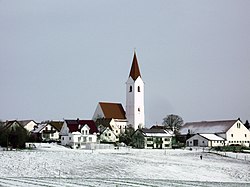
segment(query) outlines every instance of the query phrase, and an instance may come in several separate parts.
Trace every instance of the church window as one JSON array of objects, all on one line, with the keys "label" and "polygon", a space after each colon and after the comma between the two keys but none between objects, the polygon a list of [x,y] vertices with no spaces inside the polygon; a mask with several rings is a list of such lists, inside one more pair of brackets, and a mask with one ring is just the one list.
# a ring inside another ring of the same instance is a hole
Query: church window
[{"label": "church window", "polygon": [[132,86],[130,86],[129,91],[130,92],[132,92]]},{"label": "church window", "polygon": [[138,86],[138,92],[140,92],[140,86]]}]

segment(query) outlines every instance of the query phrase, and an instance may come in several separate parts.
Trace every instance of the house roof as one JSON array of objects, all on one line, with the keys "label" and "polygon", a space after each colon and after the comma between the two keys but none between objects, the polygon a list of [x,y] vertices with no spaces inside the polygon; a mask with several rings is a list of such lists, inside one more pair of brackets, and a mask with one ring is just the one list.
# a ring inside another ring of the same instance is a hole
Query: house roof
[{"label": "house roof", "polygon": [[223,138],[218,136],[214,134],[197,134],[203,137],[208,140],[220,141],[224,141],[224,139]]},{"label": "house roof", "polygon": [[63,122],[61,121],[48,121],[46,122],[45,122],[38,124],[37,128],[36,128],[31,132],[36,133],[40,133],[42,129],[44,129],[47,125],[51,125],[53,127],[58,131],[60,132],[61,128],[62,128]]},{"label": "house roof", "polygon": [[225,120],[221,121],[209,121],[193,122],[187,123],[182,126],[179,131],[179,133],[183,135],[188,134],[189,130],[190,132],[190,134],[198,134],[196,133],[205,134],[213,134],[224,133],[228,131],[237,121],[238,120]]},{"label": "house roof", "polygon": [[37,129],[36,127],[33,131],[32,129],[32,133],[40,133],[42,129],[46,127],[48,124],[49,123],[42,123],[38,124]]},{"label": "house roof", "polygon": [[112,119],[108,118],[98,118],[95,123],[96,123],[96,125],[97,127],[101,125],[104,127],[110,127],[110,123]]},{"label": "house roof", "polygon": [[33,121],[33,122],[37,124],[34,120],[18,120],[19,124],[23,126],[24,127],[29,123]]},{"label": "house roof", "polygon": [[92,120],[80,120],[76,119],[78,120],[65,120],[66,123],[70,133],[75,132],[80,132],[81,128],[86,125],[88,125],[88,126],[90,129],[89,133],[91,134],[99,132],[98,131],[98,130],[96,126],[94,121]]},{"label": "house roof", "polygon": [[134,55],[132,64],[130,72],[130,75],[128,76],[132,77],[133,80],[135,80],[140,76],[141,77],[140,71],[136,55],[135,51],[134,54]]},{"label": "house roof", "polygon": [[52,126],[60,132],[61,129],[63,125],[63,121],[51,121],[49,122],[51,126]]},{"label": "house roof", "polygon": [[144,136],[153,137],[151,136],[158,137],[172,136],[174,134],[170,131],[169,131],[162,129],[148,129],[142,128],[144,129],[140,129]]},{"label": "house roof", "polygon": [[164,129],[164,126],[162,125],[154,125],[149,129]]},{"label": "house roof", "polygon": [[101,102],[99,103],[105,117],[105,118],[122,119],[126,119],[125,112],[125,111],[121,103],[111,103]]},{"label": "house roof", "polygon": [[0,129],[0,131],[4,131],[8,129],[15,123],[17,124],[24,129],[24,127],[16,120],[10,120],[12,121],[7,121],[1,124]]}]

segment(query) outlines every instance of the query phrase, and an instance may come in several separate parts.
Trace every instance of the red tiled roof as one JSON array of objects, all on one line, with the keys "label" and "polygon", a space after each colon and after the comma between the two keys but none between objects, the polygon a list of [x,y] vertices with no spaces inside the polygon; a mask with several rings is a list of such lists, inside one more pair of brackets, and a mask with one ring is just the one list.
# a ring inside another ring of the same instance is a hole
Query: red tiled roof
[{"label": "red tiled roof", "polygon": [[139,67],[136,55],[135,51],[134,54],[132,65],[130,72],[130,76],[131,76],[133,80],[135,80],[140,76],[141,76]]},{"label": "red tiled roof", "polygon": [[101,102],[99,103],[102,110],[104,114],[105,119],[106,118],[115,119],[126,119],[125,113],[125,109],[124,111],[122,104],[118,103],[109,103]]},{"label": "red tiled roof", "polygon": [[[83,126],[87,124],[90,129],[89,133],[91,134],[99,132],[98,131],[94,121],[92,120],[65,120],[66,124],[67,122],[67,127],[69,128],[69,132],[78,132],[76,131],[80,132],[80,130]],[[79,126],[80,124],[80,128],[79,130]]]}]

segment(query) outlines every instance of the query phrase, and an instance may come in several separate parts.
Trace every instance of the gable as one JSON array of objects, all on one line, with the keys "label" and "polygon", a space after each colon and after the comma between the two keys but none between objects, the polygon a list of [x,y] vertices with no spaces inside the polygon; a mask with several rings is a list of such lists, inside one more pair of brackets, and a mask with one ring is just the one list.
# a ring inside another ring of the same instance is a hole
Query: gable
[{"label": "gable", "polygon": [[26,130],[18,121],[14,120],[12,121],[7,121],[1,125],[1,127],[0,131],[2,131],[2,132],[11,128],[15,128],[14,129],[17,127],[20,127],[25,130]]},{"label": "gable", "polygon": [[240,120],[238,120],[228,129],[227,133],[231,132],[229,133],[236,132],[241,134],[242,132],[242,134],[245,133],[250,133],[250,132]]}]

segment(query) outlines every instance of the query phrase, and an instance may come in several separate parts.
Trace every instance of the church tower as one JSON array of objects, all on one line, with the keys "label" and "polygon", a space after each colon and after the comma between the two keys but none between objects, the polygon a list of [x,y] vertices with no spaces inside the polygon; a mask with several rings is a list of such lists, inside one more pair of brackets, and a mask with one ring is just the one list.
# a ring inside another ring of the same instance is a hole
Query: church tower
[{"label": "church tower", "polygon": [[141,75],[136,55],[135,51],[134,54],[131,68],[130,72],[129,77],[126,83],[126,115],[128,122],[128,126],[132,126],[136,131],[139,128],[144,128],[145,124],[144,107],[144,83],[141,77]]}]

